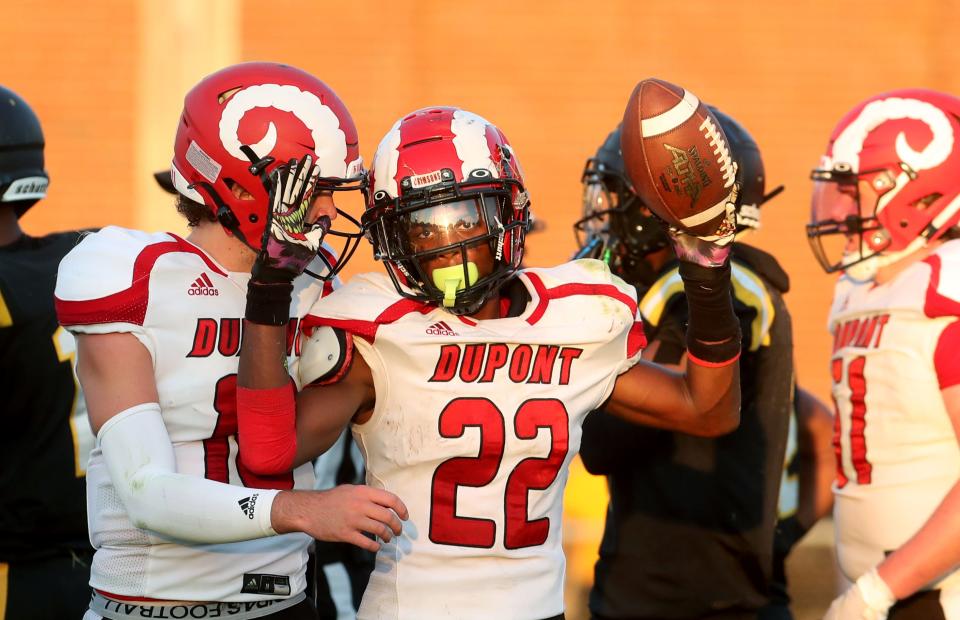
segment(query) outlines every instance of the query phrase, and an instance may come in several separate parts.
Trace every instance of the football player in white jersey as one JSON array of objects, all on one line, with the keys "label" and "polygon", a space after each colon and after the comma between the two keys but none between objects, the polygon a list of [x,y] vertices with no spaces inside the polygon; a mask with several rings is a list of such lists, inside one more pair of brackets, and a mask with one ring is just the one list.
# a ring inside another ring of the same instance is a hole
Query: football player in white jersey
[{"label": "football player in white jersey", "polygon": [[[680,235],[688,260],[679,270],[692,285],[689,342],[695,361],[684,375],[638,361],[645,342],[633,290],[598,260],[582,260],[547,269],[519,269],[529,218],[529,200],[518,158],[502,132],[483,118],[455,107],[422,108],[400,119],[381,142],[374,159],[373,186],[365,221],[377,257],[385,263],[387,274],[364,274],[314,305],[306,321],[316,328],[304,345],[300,380],[313,385],[294,396],[278,358],[284,334],[248,313],[238,395],[241,443],[256,471],[286,471],[325,449],[349,421],[366,459],[368,485],[397,492],[411,512],[400,537],[383,542],[358,615],[364,619],[509,618],[562,618],[564,565],[560,530],[563,492],[569,463],[578,450],[583,417],[606,401],[608,410],[635,421],[707,435],[726,433],[738,424],[739,394],[737,375],[740,334],[730,299],[729,247]],[[248,311],[271,302],[252,288]]]},{"label": "football player in white jersey", "polygon": [[[279,264],[295,262],[308,274],[284,285],[294,290],[293,302],[265,320],[292,327],[282,358],[295,371],[298,355],[297,324],[312,304],[331,289],[337,265],[328,248],[318,248],[324,255],[277,256],[267,238],[276,231],[268,225],[272,205],[286,205],[286,218],[308,219],[324,232],[336,216],[333,192],[364,189],[365,179],[354,123],[344,105],[325,84],[297,68],[271,63],[249,63],[228,67],[205,78],[187,94],[176,137],[171,175],[192,232],[184,239],[169,233],[148,233],[111,226],[87,237],[61,262],[56,290],[58,320],[78,337],[78,369],[97,442],[89,460],[87,494],[89,534],[96,551],[91,568],[92,601],[86,619],[150,617],[315,618],[317,613],[304,594],[306,558],[311,538],[355,542],[372,549],[378,545],[364,535],[373,521],[385,525],[375,531],[389,539],[406,509],[391,493],[363,487],[341,487],[325,492],[310,491],[314,474],[309,464],[278,476],[257,475],[247,467],[237,443],[236,383],[244,304],[251,270],[264,276]],[[313,177],[303,175],[297,158],[316,160]],[[360,233],[340,232],[349,241]]]},{"label": "football player in white jersey", "polygon": [[960,618],[960,468],[960,356],[960,244],[957,227],[960,216],[960,98],[922,88],[885,92],[858,104],[834,129],[820,167],[811,173],[815,183],[808,235],[817,257],[828,272],[841,272],[828,320],[833,339],[831,366],[836,415],[834,441],[838,471],[834,486],[838,557],[842,573],[855,584],[832,604],[826,617],[832,620],[877,619],[928,620]]}]

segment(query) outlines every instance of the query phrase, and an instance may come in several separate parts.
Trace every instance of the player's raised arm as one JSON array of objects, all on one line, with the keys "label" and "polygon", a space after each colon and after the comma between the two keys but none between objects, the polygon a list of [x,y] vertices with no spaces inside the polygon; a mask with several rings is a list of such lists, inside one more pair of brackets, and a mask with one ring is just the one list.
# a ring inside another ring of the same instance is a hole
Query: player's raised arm
[{"label": "player's raised arm", "polygon": [[[238,411],[239,439],[247,466],[259,473],[275,473],[287,471],[321,453],[331,445],[364,400],[352,377],[363,377],[361,361],[356,372],[336,386],[312,389],[302,397],[322,400],[322,406],[300,408],[319,415],[297,418],[295,389],[285,366],[287,325],[294,279],[301,274],[315,257],[336,213],[331,194],[318,187],[319,167],[307,156],[277,168],[265,183],[268,187],[271,204],[268,223],[248,286],[245,327],[238,374]],[[250,170],[256,174],[265,164],[255,160]]]},{"label": "player's raised arm", "polygon": [[681,375],[651,364],[641,363],[619,377],[607,409],[613,413],[643,424],[711,437],[731,431],[738,425],[740,400],[739,383],[740,326],[732,307],[730,250],[736,228],[735,206],[738,199],[737,164],[732,159],[726,138],[716,118],[695,95],[678,86],[652,78],[639,83],[630,97],[622,123],[621,147],[625,169],[643,203],[669,225],[688,305],[687,352],[690,363]]},{"label": "player's raised arm", "polygon": [[679,270],[688,304],[689,318],[686,337],[688,363],[684,372],[675,372],[658,365],[642,361],[619,377],[606,410],[637,423],[704,436],[724,435],[739,425],[740,394],[739,383],[740,326],[733,309],[731,295],[729,248],[684,235],[674,236],[675,245],[681,261]]}]

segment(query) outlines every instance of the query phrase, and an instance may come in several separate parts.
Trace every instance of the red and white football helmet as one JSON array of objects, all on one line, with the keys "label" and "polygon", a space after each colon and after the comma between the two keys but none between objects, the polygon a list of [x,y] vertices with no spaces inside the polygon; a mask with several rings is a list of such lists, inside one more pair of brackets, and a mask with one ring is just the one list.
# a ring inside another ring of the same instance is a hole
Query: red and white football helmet
[{"label": "red and white football helmet", "polygon": [[[529,201],[520,164],[505,136],[497,127],[473,113],[449,106],[419,109],[397,121],[378,146],[372,165],[370,198],[363,219],[377,259],[383,261],[399,293],[405,297],[435,303],[456,314],[473,314],[519,268],[529,224]],[[488,247],[493,266],[489,273],[482,273],[467,253]],[[435,265],[440,257],[446,257],[451,266],[440,268]]]},{"label": "red and white football helmet", "polygon": [[827,273],[843,270],[856,279],[870,280],[878,268],[900,259],[942,235],[960,222],[960,98],[925,89],[904,89],[881,94],[862,102],[844,117],[833,131],[820,167],[812,172],[811,177],[815,182],[808,235],[813,251]]},{"label": "red and white football helmet", "polygon": [[[259,250],[269,207],[268,191],[258,177],[250,172],[251,161],[240,146],[249,146],[258,157],[274,159],[264,170],[267,175],[276,167],[308,154],[315,158],[320,170],[318,189],[328,191],[366,191],[366,176],[359,151],[357,130],[349,112],[333,90],[313,76],[292,66],[265,62],[249,62],[228,67],[206,77],[186,95],[176,137],[171,172],[173,184],[180,194],[211,209],[225,229],[255,250]],[[347,262],[362,234],[357,219],[338,209],[337,229],[329,232],[345,239],[339,262],[325,277],[329,278]],[[254,199],[238,199],[230,189],[235,185],[242,186]]]}]

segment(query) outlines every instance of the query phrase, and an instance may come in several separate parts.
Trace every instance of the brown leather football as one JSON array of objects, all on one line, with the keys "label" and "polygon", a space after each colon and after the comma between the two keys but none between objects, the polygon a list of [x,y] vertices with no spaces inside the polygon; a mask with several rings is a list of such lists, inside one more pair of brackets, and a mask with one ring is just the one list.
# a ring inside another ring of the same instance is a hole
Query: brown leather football
[{"label": "brown leather football", "polygon": [[666,81],[651,78],[640,81],[631,95],[623,117],[621,146],[625,169],[643,203],[669,224],[700,236],[711,235],[716,231],[726,212],[726,203],[732,200],[736,173],[728,142],[717,120],[709,110],[694,94]]}]

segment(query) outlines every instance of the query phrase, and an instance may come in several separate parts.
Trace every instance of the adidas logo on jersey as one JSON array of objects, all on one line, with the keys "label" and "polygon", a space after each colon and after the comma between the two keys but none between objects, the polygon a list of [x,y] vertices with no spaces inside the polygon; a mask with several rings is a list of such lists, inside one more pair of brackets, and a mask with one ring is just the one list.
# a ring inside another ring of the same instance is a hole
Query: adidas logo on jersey
[{"label": "adidas logo on jersey", "polygon": [[250,519],[254,519],[255,508],[258,497],[258,493],[239,500],[238,504],[242,512]]},{"label": "adidas logo on jersey", "polygon": [[448,324],[443,321],[440,321],[428,327],[425,331],[425,333],[431,335],[454,336],[458,335]]},{"label": "adidas logo on jersey", "polygon": [[207,274],[203,272],[188,289],[188,295],[195,296],[218,296],[220,291],[215,287]]},{"label": "adidas logo on jersey", "polygon": [[[241,593],[247,593],[277,596],[290,596],[291,592],[290,581],[290,577],[286,575],[258,574],[245,573],[243,577]],[[257,601],[257,610],[262,609],[263,602],[269,604],[277,601]]]}]

